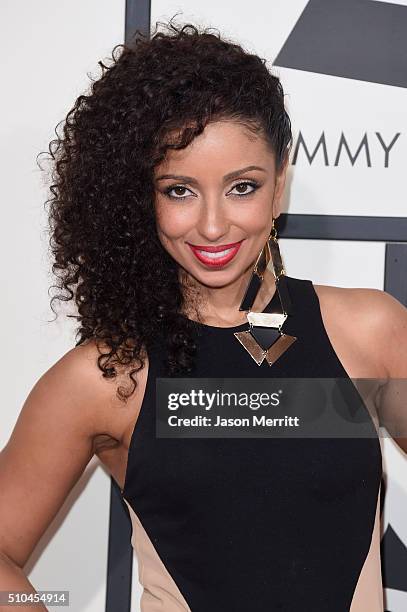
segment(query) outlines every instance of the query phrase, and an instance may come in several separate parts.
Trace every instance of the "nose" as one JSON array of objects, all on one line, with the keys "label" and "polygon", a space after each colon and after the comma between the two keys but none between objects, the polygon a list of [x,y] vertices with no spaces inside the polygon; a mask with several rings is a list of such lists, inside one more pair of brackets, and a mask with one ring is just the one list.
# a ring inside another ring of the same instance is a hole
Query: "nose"
[{"label": "nose", "polygon": [[202,238],[208,242],[216,242],[221,240],[223,236],[227,235],[231,224],[227,214],[226,207],[220,199],[215,197],[210,199],[206,199],[202,204],[197,223],[196,228]]}]

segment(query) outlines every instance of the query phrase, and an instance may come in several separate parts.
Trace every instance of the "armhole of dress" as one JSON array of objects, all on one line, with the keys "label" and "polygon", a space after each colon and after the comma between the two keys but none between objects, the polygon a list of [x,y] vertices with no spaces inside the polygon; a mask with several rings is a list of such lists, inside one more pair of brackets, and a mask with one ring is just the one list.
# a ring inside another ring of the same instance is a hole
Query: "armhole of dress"
[{"label": "armhole of dress", "polygon": [[138,415],[132,429],[132,431],[129,442],[125,474],[125,478],[123,486],[123,489],[120,489],[121,496],[125,499],[129,475],[129,471],[132,456],[134,451],[135,439],[143,425],[145,418],[146,418],[147,406],[149,398],[155,388],[156,369],[155,364],[156,355],[154,349],[150,348],[147,352],[148,362],[148,366],[147,377],[143,397]]}]

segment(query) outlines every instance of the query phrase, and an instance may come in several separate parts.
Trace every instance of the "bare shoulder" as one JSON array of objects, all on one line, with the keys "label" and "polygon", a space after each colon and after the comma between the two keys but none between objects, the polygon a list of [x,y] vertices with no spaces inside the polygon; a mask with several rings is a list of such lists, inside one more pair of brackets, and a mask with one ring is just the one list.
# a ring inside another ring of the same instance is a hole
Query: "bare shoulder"
[{"label": "bare shoulder", "polygon": [[[105,467],[110,475],[114,478],[121,488],[123,487],[131,437],[139,416],[146,388],[149,369],[148,352],[144,349],[140,355],[141,359],[124,366],[115,366],[117,375],[115,379],[109,380],[104,379],[101,372],[96,363],[100,352],[93,341],[83,346],[83,354],[77,357],[78,361],[86,361],[90,369],[88,383],[92,396],[94,425],[93,448],[94,453]],[[116,392],[119,387],[127,392],[128,398],[124,401],[119,398]]]},{"label": "bare shoulder", "polygon": [[323,285],[313,284],[321,304],[330,310],[335,309],[336,314],[339,312],[354,316],[362,316],[366,321],[367,317],[378,316],[382,311],[387,298],[394,299],[385,292],[375,288],[364,288],[342,287],[327,285]]},{"label": "bare shoulder", "polygon": [[338,314],[346,315],[358,318],[358,322],[370,325],[381,325],[387,320],[391,324],[392,320],[397,321],[405,315],[406,309],[398,300],[388,293],[382,290],[374,288],[348,288],[326,285],[321,285],[313,284],[318,295],[321,304]]},{"label": "bare shoulder", "polygon": [[95,341],[91,339],[73,348],[64,354],[49,370],[44,373],[34,387],[36,393],[45,393],[49,395],[52,389],[52,396],[62,403],[58,404],[65,407],[66,417],[75,419],[94,437],[105,432],[109,414],[118,410],[124,405],[117,395],[117,388],[124,380],[126,372],[121,371],[115,378],[105,378],[97,363],[100,353]]},{"label": "bare shoulder", "polygon": [[325,320],[334,328],[346,335],[351,334],[367,355],[371,355],[377,359],[384,374],[389,377],[395,377],[402,367],[405,373],[398,375],[407,376],[405,360],[395,348],[403,339],[407,346],[407,308],[399,301],[386,291],[374,288],[348,288],[326,285],[313,284],[319,299],[322,313]]},{"label": "bare shoulder", "polygon": [[[87,416],[90,428],[93,433],[93,447],[96,454],[100,451],[118,446],[124,442],[128,425],[142,400],[144,385],[146,381],[148,369],[148,357],[145,350],[142,355],[143,366],[135,373],[136,366],[134,362],[125,366],[115,364],[116,376],[112,378],[105,378],[97,362],[101,354],[95,341],[91,339],[73,349],[65,355],[62,361],[66,360],[65,369],[72,372],[73,377],[78,376],[77,392],[80,396],[80,404],[89,406],[89,412]],[[131,393],[127,400],[120,399],[117,393],[119,388]],[[108,352],[106,347],[102,346],[102,352]]]}]

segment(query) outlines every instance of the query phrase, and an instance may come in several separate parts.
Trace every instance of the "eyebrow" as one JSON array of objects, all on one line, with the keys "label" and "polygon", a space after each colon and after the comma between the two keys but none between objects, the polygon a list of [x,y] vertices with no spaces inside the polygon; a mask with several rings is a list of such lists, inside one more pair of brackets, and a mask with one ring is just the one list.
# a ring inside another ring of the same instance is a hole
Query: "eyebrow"
[{"label": "eyebrow", "polygon": [[[244,168],[230,172],[223,177],[224,181],[225,182],[234,178],[246,172],[253,170],[259,170],[263,172],[267,172],[267,170],[259,166],[251,165]],[[197,184],[198,181],[195,178],[188,176],[183,175],[167,174],[157,176],[156,181],[167,179],[173,179],[188,182],[192,184]]]}]

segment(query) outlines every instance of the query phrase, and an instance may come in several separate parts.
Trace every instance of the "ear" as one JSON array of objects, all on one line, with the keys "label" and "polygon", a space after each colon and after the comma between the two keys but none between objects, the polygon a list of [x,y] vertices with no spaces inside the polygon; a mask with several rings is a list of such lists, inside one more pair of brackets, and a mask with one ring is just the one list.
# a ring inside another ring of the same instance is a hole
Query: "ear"
[{"label": "ear", "polygon": [[289,156],[287,153],[284,161],[279,171],[276,176],[275,181],[275,187],[273,199],[273,215],[275,219],[280,215],[281,211],[281,202],[284,190],[289,162]]}]

